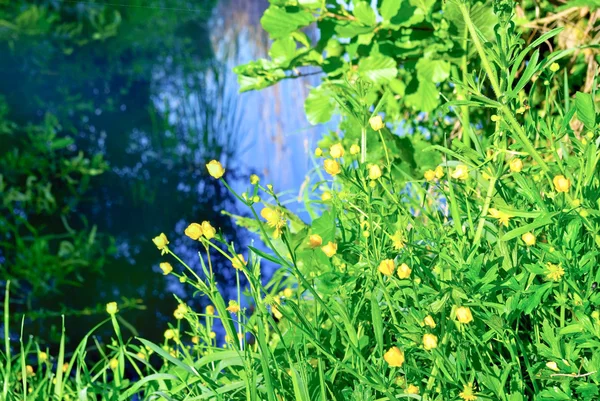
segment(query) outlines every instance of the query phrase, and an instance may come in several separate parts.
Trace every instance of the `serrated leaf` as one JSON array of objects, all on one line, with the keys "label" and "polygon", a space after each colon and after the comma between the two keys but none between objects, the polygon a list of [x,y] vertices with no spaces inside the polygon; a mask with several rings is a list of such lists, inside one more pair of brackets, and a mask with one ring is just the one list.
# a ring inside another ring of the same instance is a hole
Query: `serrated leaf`
[{"label": "serrated leaf", "polygon": [[311,89],[309,94],[305,101],[304,106],[305,112],[308,120],[312,125],[328,122],[331,118],[335,109],[336,104],[331,92],[331,91],[321,86]]},{"label": "serrated leaf", "polygon": [[359,62],[358,72],[365,78],[376,84],[386,83],[396,77],[397,73],[396,63],[393,58],[379,54],[376,54],[363,59]]},{"label": "serrated leaf", "polygon": [[577,92],[576,95],[575,103],[577,115],[577,118],[583,123],[587,130],[593,130],[595,127],[596,115],[595,111],[594,102],[591,94]]},{"label": "serrated leaf", "polygon": [[260,21],[263,27],[270,35],[271,38],[276,39],[284,37],[290,34],[300,28],[310,25],[314,20],[313,15],[309,12],[296,7],[279,7],[272,5],[265,11]]},{"label": "serrated leaf", "polygon": [[361,1],[356,4],[353,11],[353,14],[360,23],[364,25],[370,26],[374,26],[376,22],[376,16],[374,11],[371,7],[370,4],[365,1]]}]

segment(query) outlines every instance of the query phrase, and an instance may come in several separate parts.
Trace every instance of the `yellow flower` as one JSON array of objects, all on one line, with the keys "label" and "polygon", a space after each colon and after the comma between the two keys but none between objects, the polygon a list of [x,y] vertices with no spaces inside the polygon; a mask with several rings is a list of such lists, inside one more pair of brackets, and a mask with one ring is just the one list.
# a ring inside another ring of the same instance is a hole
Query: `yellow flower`
[{"label": "yellow flower", "polygon": [[330,147],[330,153],[331,157],[335,158],[335,159],[343,157],[345,151],[341,143],[336,143]]},{"label": "yellow flower", "polygon": [[69,367],[69,363],[68,362],[64,362],[66,363],[63,363],[62,368],[63,373],[65,373]]},{"label": "yellow flower", "polygon": [[477,398],[474,393],[473,386],[472,384],[467,384],[469,385],[464,385],[463,390],[460,394],[459,392],[460,399],[461,398],[466,401],[475,401]]},{"label": "yellow flower", "polygon": [[405,360],[404,352],[400,349],[395,346],[386,351],[384,355],[384,359],[388,364],[389,366],[394,367],[401,367]]},{"label": "yellow flower", "polygon": [[324,162],[324,168],[327,173],[333,176],[337,175],[341,173],[341,168],[338,162],[332,159],[326,159]]},{"label": "yellow flower", "polygon": [[330,241],[330,242],[321,248],[321,250],[325,253],[327,257],[331,258],[332,257],[336,254],[338,246],[337,245],[337,244]]},{"label": "yellow flower", "polygon": [[402,263],[398,268],[398,270],[397,274],[400,279],[406,279],[410,277],[412,270],[406,263]]},{"label": "yellow flower", "polygon": [[208,240],[210,240],[215,237],[216,233],[216,229],[207,221],[203,221],[201,225],[202,231],[202,235]]},{"label": "yellow flower", "polygon": [[144,353],[140,352],[139,351],[136,355],[139,359],[144,360],[146,359],[144,358],[146,358]]},{"label": "yellow flower", "polygon": [[527,246],[531,246],[535,245],[536,241],[536,238],[534,234],[530,232],[527,232],[521,236],[522,239]]},{"label": "yellow flower", "polygon": [[312,234],[314,235],[310,235],[309,240],[309,246],[314,249],[322,245],[322,238],[321,236],[317,234]]},{"label": "yellow flower", "polygon": [[275,239],[280,237],[282,228],[286,226],[286,221],[284,215],[279,211],[272,208],[266,207],[261,210],[260,214],[266,221],[269,227],[275,228],[274,235]]},{"label": "yellow flower", "polygon": [[115,358],[114,358],[110,360],[109,365],[112,370],[116,370],[118,367],[118,360]]},{"label": "yellow flower", "polygon": [[232,266],[236,269],[241,270],[247,265],[247,263],[243,255],[241,254],[237,254],[237,256],[233,258],[232,262]]},{"label": "yellow flower", "polygon": [[291,298],[293,294],[293,290],[290,288],[285,288],[283,292],[284,297],[289,298]]},{"label": "yellow flower", "polygon": [[452,178],[462,180],[467,180],[468,178],[468,167],[465,165],[459,164],[461,165],[457,165],[455,169],[451,175]]},{"label": "yellow flower", "polygon": [[444,174],[444,169],[440,166],[439,166],[433,171],[435,171],[435,175],[438,180],[442,178],[443,177],[445,173]]},{"label": "yellow flower", "polygon": [[550,361],[546,363],[546,367],[551,370],[555,371],[559,371],[559,369],[556,362],[552,361]]},{"label": "yellow flower", "polygon": [[424,174],[424,179],[425,177],[426,181],[432,181],[436,179],[436,174],[434,170],[427,170]]},{"label": "yellow flower", "polygon": [[375,180],[379,179],[382,175],[382,172],[379,166],[377,165],[370,165],[368,175],[371,180]]},{"label": "yellow flower", "polygon": [[473,317],[469,307],[458,307],[456,310],[456,318],[460,323],[467,324],[473,321]]},{"label": "yellow flower", "polygon": [[174,312],[174,317],[179,320],[183,319],[184,316],[187,311],[187,306],[184,304],[179,304],[175,311]]},{"label": "yellow flower", "polygon": [[438,337],[433,334],[431,334],[427,333],[429,334],[424,334],[422,341],[423,341],[423,346],[425,350],[431,350],[437,348],[438,342]]},{"label": "yellow flower", "polygon": [[491,121],[493,122],[497,122],[501,120],[501,117],[497,115],[492,115],[491,117]]},{"label": "yellow flower", "polygon": [[523,163],[521,159],[516,157],[512,159],[511,160],[509,164],[510,170],[517,173],[521,172],[523,168]]},{"label": "yellow flower", "polygon": [[498,210],[494,208],[489,208],[488,211],[489,215],[494,218],[498,219],[498,222],[503,225],[507,227],[509,223],[510,216],[506,213]]},{"label": "yellow flower", "polygon": [[206,315],[214,315],[215,311],[215,310],[214,306],[210,305],[207,305],[209,306],[206,306],[205,311]]},{"label": "yellow flower", "polygon": [[196,223],[191,223],[184,231],[185,235],[194,240],[198,240],[202,235],[202,228],[200,224]]},{"label": "yellow flower", "polygon": [[252,174],[250,177],[250,181],[252,185],[255,185],[259,183],[260,179],[256,174]]},{"label": "yellow flower", "polygon": [[391,235],[392,245],[395,250],[399,250],[403,248],[405,244],[405,242],[404,237],[401,231],[396,231],[392,236]]},{"label": "yellow flower", "polygon": [[110,302],[106,304],[106,312],[110,315],[115,315],[118,311],[118,307],[116,302]]},{"label": "yellow flower", "polygon": [[326,202],[332,199],[332,197],[331,192],[327,191],[325,191],[321,196],[321,200],[324,202]]},{"label": "yellow flower", "polygon": [[231,313],[237,313],[240,311],[240,307],[238,303],[236,301],[232,300],[230,300],[227,308],[225,309]]},{"label": "yellow flower", "polygon": [[323,153],[322,149],[318,147],[316,148],[314,153],[316,157],[321,157]]},{"label": "yellow flower", "polygon": [[562,175],[558,175],[553,178],[553,183],[557,192],[569,192],[570,186],[571,188],[571,180]]},{"label": "yellow flower", "polygon": [[161,255],[168,253],[168,249],[167,244],[168,246],[169,242],[165,234],[161,233],[160,235],[152,239],[153,242],[161,252]]},{"label": "yellow flower", "polygon": [[167,262],[163,262],[159,264],[159,266],[163,273],[163,275],[167,275],[173,271],[173,268],[171,264]]},{"label": "yellow flower", "polygon": [[192,336],[191,338],[191,342],[194,344],[199,344],[200,340],[201,339],[197,336]]},{"label": "yellow flower", "polygon": [[419,394],[419,387],[416,386],[412,384],[409,384],[405,390],[405,393],[408,394]]},{"label": "yellow flower", "polygon": [[378,271],[387,276],[392,276],[394,272],[395,268],[394,260],[390,259],[386,259],[381,261],[378,267]]},{"label": "yellow flower", "polygon": [[551,64],[550,67],[549,67],[552,72],[556,72],[560,69],[560,65],[557,63],[555,62]]},{"label": "yellow flower", "polygon": [[547,263],[546,268],[546,278],[549,280],[556,281],[556,282],[560,281],[562,277],[565,273],[564,269],[559,265],[556,265],[551,263]]},{"label": "yellow flower", "polygon": [[168,340],[175,338],[175,331],[172,329],[167,329],[164,333],[164,338]]},{"label": "yellow flower", "polygon": [[38,356],[38,359],[40,363],[44,362],[48,360],[48,356],[46,352],[40,352]]},{"label": "yellow flower", "polygon": [[211,160],[206,166],[208,171],[211,176],[217,179],[221,178],[224,174],[225,170],[220,162],[215,160]]},{"label": "yellow flower", "polygon": [[352,155],[356,155],[360,153],[360,146],[356,144],[352,144],[350,148],[350,154]]},{"label": "yellow flower", "polygon": [[30,365],[26,365],[26,372],[27,376],[32,376],[36,373],[35,372],[32,366]]},{"label": "yellow flower", "polygon": [[431,328],[435,328],[436,326],[436,324],[432,316],[428,315],[429,316],[426,316],[423,322],[424,324],[425,325]]},{"label": "yellow flower", "polygon": [[375,116],[374,116],[369,119],[369,123],[371,127],[374,131],[378,131],[385,127],[385,125],[381,117],[382,116],[377,115]]}]

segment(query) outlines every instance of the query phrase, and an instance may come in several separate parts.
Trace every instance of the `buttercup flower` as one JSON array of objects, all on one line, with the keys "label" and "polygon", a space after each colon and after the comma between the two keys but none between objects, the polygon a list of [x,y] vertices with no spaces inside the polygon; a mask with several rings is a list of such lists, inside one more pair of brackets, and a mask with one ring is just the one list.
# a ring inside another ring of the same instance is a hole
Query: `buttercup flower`
[{"label": "buttercup flower", "polygon": [[395,250],[399,250],[403,248],[405,244],[404,236],[403,235],[401,231],[396,231],[392,236],[391,238],[393,247]]},{"label": "buttercup flower", "polygon": [[498,222],[503,225],[507,227],[509,223],[510,216],[506,213],[498,210],[494,208],[489,208],[488,211],[489,215],[494,218],[498,219]]},{"label": "buttercup flower", "polygon": [[369,123],[371,127],[374,131],[378,131],[385,127],[385,124],[384,124],[382,119],[381,116],[377,115],[375,116],[374,116],[369,119]]},{"label": "buttercup flower", "polygon": [[469,307],[458,307],[456,310],[456,318],[460,323],[467,324],[473,321],[473,317]]},{"label": "buttercup flower", "polygon": [[557,63],[555,62],[551,64],[549,68],[551,72],[556,72],[560,69],[560,65]]},{"label": "buttercup flower", "polygon": [[433,334],[429,334],[429,333],[424,335],[422,340],[423,342],[423,346],[425,350],[431,350],[437,348],[438,342],[438,337]]},{"label": "buttercup flower", "polygon": [[116,370],[118,367],[118,360],[116,358],[112,358],[109,363],[109,367],[113,370]]},{"label": "buttercup flower", "polygon": [[382,176],[382,172],[379,166],[377,165],[371,165],[370,167],[369,165],[369,170],[368,175],[369,179],[373,180],[377,180],[378,179]]},{"label": "buttercup flower", "polygon": [[26,365],[26,372],[27,376],[32,376],[36,373],[35,372],[32,366],[30,365]]},{"label": "buttercup flower", "polygon": [[387,276],[389,276],[393,275],[395,269],[395,265],[393,260],[391,259],[386,259],[381,261],[378,267],[378,271]]},{"label": "buttercup flower", "polygon": [[491,121],[493,122],[497,122],[501,120],[501,117],[497,115],[492,115],[491,117]]},{"label": "buttercup flower", "polygon": [[350,154],[352,155],[356,155],[360,153],[360,146],[356,144],[352,144],[350,148]]},{"label": "buttercup flower", "polygon": [[167,275],[173,271],[173,268],[171,264],[167,262],[163,262],[159,264],[159,266],[163,273],[163,275]]},{"label": "buttercup flower", "polygon": [[555,188],[557,192],[565,192],[563,193],[569,192],[570,186],[571,188],[571,180],[562,175],[558,175],[553,178],[553,183]]},{"label": "buttercup flower", "polygon": [[290,288],[285,288],[283,292],[284,297],[289,298],[291,298],[293,294],[293,290]]},{"label": "buttercup flower", "polygon": [[46,352],[40,352],[38,356],[38,359],[40,363],[44,362],[48,360],[48,356]]},{"label": "buttercup flower", "polygon": [[320,235],[316,234],[312,234],[309,238],[309,246],[314,249],[322,245],[322,238]]},{"label": "buttercup flower", "polygon": [[443,170],[442,166],[438,166],[434,171],[435,171],[435,175],[438,180],[442,178],[443,177],[445,173],[444,172],[444,168]]},{"label": "buttercup flower", "polygon": [[203,221],[201,225],[202,231],[202,235],[208,240],[210,240],[215,237],[216,233],[216,229],[207,221]]},{"label": "buttercup flower", "polygon": [[167,244],[168,246],[169,242],[165,234],[163,233],[162,233],[158,236],[153,238],[152,240],[153,242],[161,252],[161,255],[168,253],[168,249]]},{"label": "buttercup flower", "polygon": [[323,153],[322,149],[318,147],[316,148],[314,153],[316,157],[321,157]]},{"label": "buttercup flower", "polygon": [[455,169],[451,175],[452,178],[460,180],[467,180],[468,178],[468,167],[465,165],[460,164],[462,165],[457,165]]},{"label": "buttercup flower", "polygon": [[321,200],[325,202],[331,200],[332,198],[331,192],[327,191],[325,191],[321,196]]},{"label": "buttercup flower", "polygon": [[260,179],[256,174],[252,174],[250,177],[250,181],[252,185],[255,185],[259,183]]},{"label": "buttercup flower", "polygon": [[384,359],[388,364],[389,366],[394,367],[401,367],[405,360],[404,352],[400,349],[398,347],[394,346],[387,351],[384,355]]},{"label": "buttercup flower", "polygon": [[333,176],[337,175],[341,173],[341,168],[338,162],[332,159],[326,159],[324,162],[324,168],[327,173]]},{"label": "buttercup flower", "polygon": [[196,223],[191,223],[184,231],[185,235],[194,240],[198,240],[202,234],[202,228],[200,224]]},{"label": "buttercup flower", "polygon": [[331,258],[332,257],[336,254],[338,246],[337,245],[337,244],[330,241],[330,242],[321,248],[321,250],[325,253],[327,257]]},{"label": "buttercup flower", "polygon": [[106,304],[106,312],[110,315],[115,315],[118,311],[118,307],[116,302],[110,302]]},{"label": "buttercup flower", "polygon": [[551,370],[555,371],[559,371],[559,369],[556,362],[552,361],[550,361],[546,363],[546,367]]},{"label": "buttercup flower", "polygon": [[460,394],[459,392],[460,399],[461,398],[466,401],[475,401],[477,398],[474,393],[473,386],[472,384],[467,384],[469,385],[464,385],[463,390]]},{"label": "buttercup flower", "polygon": [[217,179],[221,178],[224,174],[225,170],[220,162],[215,160],[213,160],[206,164],[207,169],[209,173],[212,177]]},{"label": "buttercup flower", "polygon": [[419,394],[419,387],[416,386],[412,384],[409,384],[405,390],[405,393],[408,394]]},{"label": "buttercup flower", "polygon": [[545,273],[546,271],[546,277],[548,280],[555,281],[557,282],[561,280],[562,277],[565,273],[564,269],[559,265],[551,264],[553,263],[547,263]]},{"label": "buttercup flower", "polygon": [[192,336],[191,338],[191,342],[194,344],[199,344],[200,340],[201,339],[197,336]]},{"label": "buttercup flower", "polygon": [[269,227],[275,228],[274,234],[274,238],[278,238],[281,234],[282,230],[286,225],[286,221],[284,216],[281,212],[276,209],[266,207],[261,210],[260,214],[266,221]]},{"label": "buttercup flower", "polygon": [[434,170],[428,170],[424,173],[424,177],[426,181],[432,181],[436,179],[436,174]]},{"label": "buttercup flower", "polygon": [[180,303],[174,312],[174,317],[179,320],[183,319],[184,316],[187,311],[187,307],[186,305],[182,303],[181,305]]},{"label": "buttercup flower", "polygon": [[227,308],[225,309],[231,313],[237,313],[240,311],[240,307],[238,303],[236,301],[232,300],[230,300]]},{"label": "buttercup flower", "polygon": [[398,270],[397,274],[400,279],[406,279],[410,277],[412,270],[406,263],[402,263],[398,268]]},{"label": "buttercup flower", "polygon": [[424,324],[425,325],[431,328],[435,328],[436,326],[436,324],[432,316],[428,315],[429,316],[426,316],[423,322]]},{"label": "buttercup flower", "polygon": [[247,263],[243,255],[241,254],[237,254],[237,256],[233,258],[232,265],[235,269],[241,270]]},{"label": "buttercup flower", "polygon": [[164,333],[164,338],[168,340],[175,338],[176,334],[175,330],[171,329],[167,329]]},{"label": "buttercup flower", "polygon": [[515,172],[517,173],[522,171],[523,167],[523,163],[521,159],[516,157],[512,159],[511,160],[509,164],[510,171]]},{"label": "buttercup flower", "polygon": [[343,157],[345,151],[341,143],[336,143],[330,147],[330,155],[335,159]]},{"label": "buttercup flower", "polygon": [[536,238],[534,234],[530,232],[526,232],[528,233],[524,233],[521,237],[524,242],[527,246],[531,246],[535,245],[536,241]]},{"label": "buttercup flower", "polygon": [[214,315],[215,311],[215,310],[214,306],[210,305],[207,305],[209,306],[206,306],[205,311],[206,315]]}]

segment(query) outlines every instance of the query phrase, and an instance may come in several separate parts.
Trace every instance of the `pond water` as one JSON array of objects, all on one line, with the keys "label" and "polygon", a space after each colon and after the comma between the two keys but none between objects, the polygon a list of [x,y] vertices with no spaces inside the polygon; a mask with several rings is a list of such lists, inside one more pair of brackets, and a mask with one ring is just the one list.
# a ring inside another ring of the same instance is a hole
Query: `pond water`
[{"label": "pond water", "polygon": [[[190,221],[210,220],[239,245],[253,239],[219,212],[224,209],[244,214],[237,202],[216,182],[206,175],[204,164],[212,158],[220,159],[228,169],[227,177],[237,189],[243,190],[251,173],[259,174],[263,182],[272,183],[278,192],[287,191],[291,209],[302,211],[296,195],[312,166],[310,153],[324,128],[310,126],[304,115],[303,104],[310,85],[318,81],[319,77],[289,80],[263,91],[239,94],[235,76],[231,71],[234,66],[267,55],[269,40],[258,20],[269,3],[265,0],[193,1],[193,8],[164,6],[132,7],[110,3],[123,16],[117,35],[104,41],[78,48],[67,54],[58,54],[54,42],[33,41],[3,58],[1,90],[11,105],[20,105],[11,116],[20,122],[37,121],[48,111],[58,117],[64,130],[78,139],[72,150],[103,154],[111,170],[94,180],[92,191],[80,211],[91,225],[97,225],[99,231],[114,237],[114,254],[107,260],[102,275],[86,277],[82,286],[58,295],[38,308],[54,312],[65,306],[80,310],[120,298],[139,299],[142,306],[126,309],[120,314],[139,334],[151,339],[160,338],[176,305],[172,291],[198,309],[207,303],[205,299],[196,298],[175,279],[159,274],[158,263],[162,260],[150,238],[164,231],[176,252],[198,269],[197,245],[182,234]],[[67,330],[73,341],[79,338],[104,315],[92,313],[67,318]],[[49,318],[29,322],[30,331],[43,337],[58,332],[59,319]],[[231,268],[222,261],[217,261],[216,273],[223,289],[234,283]],[[72,7],[96,7],[94,3],[81,2]]]}]

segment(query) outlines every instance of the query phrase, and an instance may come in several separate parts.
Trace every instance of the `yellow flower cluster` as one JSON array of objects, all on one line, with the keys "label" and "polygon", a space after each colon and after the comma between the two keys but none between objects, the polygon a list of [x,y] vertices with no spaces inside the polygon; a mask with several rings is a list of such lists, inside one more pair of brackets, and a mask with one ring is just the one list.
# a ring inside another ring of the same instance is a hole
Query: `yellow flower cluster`
[{"label": "yellow flower cluster", "polygon": [[281,236],[282,230],[286,225],[286,219],[282,212],[274,208],[269,207],[265,207],[260,211],[261,216],[266,220],[268,226],[275,229],[274,234],[273,233],[274,238],[278,238]]},{"label": "yellow flower cluster", "polygon": [[192,223],[188,225],[184,232],[186,236],[194,240],[199,240],[202,236],[208,240],[213,239],[216,235],[216,229],[212,226],[210,222],[204,220],[201,224],[197,223]]}]

